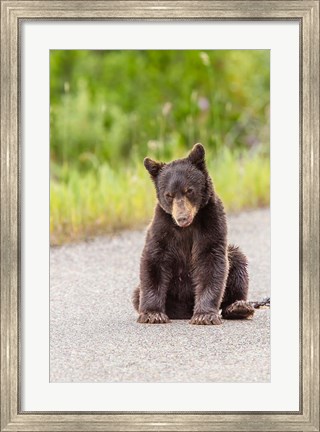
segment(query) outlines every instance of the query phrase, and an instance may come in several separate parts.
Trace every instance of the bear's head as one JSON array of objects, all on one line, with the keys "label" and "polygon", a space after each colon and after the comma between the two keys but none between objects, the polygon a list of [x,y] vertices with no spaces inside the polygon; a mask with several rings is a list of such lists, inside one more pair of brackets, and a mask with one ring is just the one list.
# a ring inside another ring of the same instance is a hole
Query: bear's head
[{"label": "bear's head", "polygon": [[212,183],[205,164],[205,151],[203,145],[199,143],[194,145],[189,155],[185,158],[176,160],[169,163],[158,162],[154,161],[149,158],[144,158],[144,164],[150,175],[155,185],[159,204],[165,212],[172,215],[173,219],[178,226],[184,228],[191,225],[199,209],[205,206],[213,195],[213,190]]}]

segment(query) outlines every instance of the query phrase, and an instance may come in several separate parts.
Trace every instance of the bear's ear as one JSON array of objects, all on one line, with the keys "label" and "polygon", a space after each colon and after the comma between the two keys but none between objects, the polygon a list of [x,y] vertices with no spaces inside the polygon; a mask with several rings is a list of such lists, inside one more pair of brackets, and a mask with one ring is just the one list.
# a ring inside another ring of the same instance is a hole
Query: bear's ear
[{"label": "bear's ear", "polygon": [[150,174],[152,178],[155,178],[158,174],[160,170],[165,164],[161,162],[156,162],[149,158],[145,158],[144,161],[144,165],[147,170]]},{"label": "bear's ear", "polygon": [[188,157],[188,160],[198,168],[198,169],[203,170],[205,169],[205,150],[202,144],[198,143],[193,146],[193,147]]}]

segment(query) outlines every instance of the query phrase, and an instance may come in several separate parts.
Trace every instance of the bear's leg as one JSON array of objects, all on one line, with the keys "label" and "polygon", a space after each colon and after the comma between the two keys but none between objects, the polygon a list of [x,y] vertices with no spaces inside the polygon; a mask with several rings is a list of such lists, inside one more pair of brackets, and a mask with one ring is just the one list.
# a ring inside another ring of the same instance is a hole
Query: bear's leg
[{"label": "bear's leg", "polygon": [[247,319],[252,317],[254,313],[254,308],[246,301],[248,292],[249,280],[247,269],[247,261],[246,257],[239,249],[239,248],[229,244],[228,251],[229,269],[226,287],[221,305],[222,313],[222,317],[225,319]]},{"label": "bear's leg", "polygon": [[[217,247],[213,250],[208,247],[205,254],[203,253],[194,258],[194,266],[193,277],[195,297],[193,315],[190,321],[191,324],[200,325],[216,325],[223,324],[219,314],[219,310],[225,289],[228,267],[227,257],[222,245],[219,249]],[[203,244],[201,249],[204,249]]]},{"label": "bear's leg", "polygon": [[141,261],[140,274],[140,286],[135,290],[133,299],[135,308],[137,305],[138,307],[139,316],[137,322],[141,323],[156,324],[168,323],[170,321],[166,313],[165,308],[168,287],[169,285],[169,272],[163,270],[163,266],[166,270],[166,265],[161,264],[161,260],[157,257],[150,257],[145,253]]}]

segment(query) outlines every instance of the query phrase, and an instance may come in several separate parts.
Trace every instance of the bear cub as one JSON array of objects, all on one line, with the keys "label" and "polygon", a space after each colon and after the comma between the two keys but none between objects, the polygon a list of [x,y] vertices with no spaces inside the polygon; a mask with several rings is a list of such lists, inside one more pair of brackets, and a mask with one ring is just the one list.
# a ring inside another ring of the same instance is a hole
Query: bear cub
[{"label": "bear cub", "polygon": [[227,244],[227,227],[226,218],[222,202],[215,192],[211,179],[206,168],[204,147],[200,144],[195,144],[188,157],[167,163],[157,162],[145,157],[144,164],[154,183],[158,200],[153,219],[148,229],[140,266],[140,284],[135,290],[133,296],[133,305],[139,314],[138,322],[153,324],[167,323],[172,319],[190,319],[190,324],[203,325],[222,324],[221,317],[225,319],[245,319],[253,317],[254,309],[247,301],[248,285],[247,258],[236,246]]}]

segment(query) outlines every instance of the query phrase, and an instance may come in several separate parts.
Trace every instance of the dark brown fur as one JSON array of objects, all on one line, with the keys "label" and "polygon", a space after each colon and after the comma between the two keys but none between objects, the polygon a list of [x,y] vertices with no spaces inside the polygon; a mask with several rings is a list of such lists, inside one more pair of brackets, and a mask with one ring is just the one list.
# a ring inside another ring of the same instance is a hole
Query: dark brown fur
[{"label": "dark brown fur", "polygon": [[221,324],[219,309],[222,309],[222,317],[226,319],[242,319],[252,317],[254,308],[246,302],[248,289],[247,258],[236,246],[227,246],[227,225],[223,204],[215,192],[209,175],[207,171],[204,158],[205,153],[202,144],[196,144],[187,158],[174,161],[168,164],[159,163],[146,158],[144,164],[155,184],[158,201],[153,219],[147,233],[146,240],[141,259],[140,272],[140,284],[133,293],[133,302],[135,309],[139,312],[138,323],[165,323],[172,319],[191,319],[191,324]]}]

